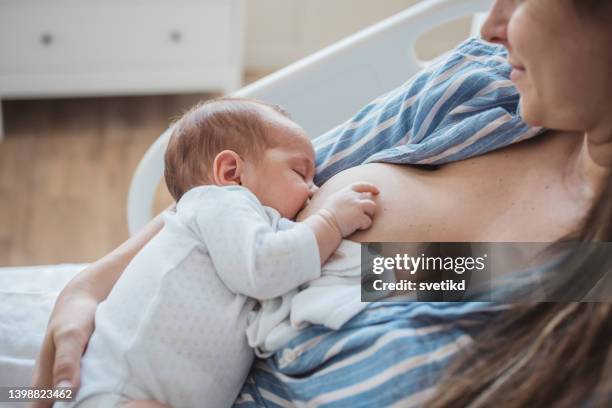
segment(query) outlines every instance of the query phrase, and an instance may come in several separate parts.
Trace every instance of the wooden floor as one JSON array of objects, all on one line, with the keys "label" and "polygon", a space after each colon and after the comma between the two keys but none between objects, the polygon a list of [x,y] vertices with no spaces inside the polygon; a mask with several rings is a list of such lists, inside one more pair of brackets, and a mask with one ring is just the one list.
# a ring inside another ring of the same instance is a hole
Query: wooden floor
[{"label": "wooden floor", "polygon": [[[171,119],[207,95],[185,95],[179,96],[121,97],[53,100],[3,101],[6,135],[0,146],[0,266],[94,261],[128,237],[126,219],[126,199],[130,181],[137,164],[147,148],[168,125]],[[163,208],[171,200],[163,189],[158,195],[156,208]]]}]

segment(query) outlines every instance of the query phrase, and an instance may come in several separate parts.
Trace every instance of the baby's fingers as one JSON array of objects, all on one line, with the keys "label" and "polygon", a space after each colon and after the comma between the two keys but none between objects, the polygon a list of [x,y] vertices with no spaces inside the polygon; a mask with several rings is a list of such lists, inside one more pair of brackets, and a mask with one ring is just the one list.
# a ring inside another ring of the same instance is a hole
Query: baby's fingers
[{"label": "baby's fingers", "polygon": [[350,189],[356,192],[363,193],[379,194],[379,190],[378,189],[375,185],[368,182],[356,182],[358,183],[353,183],[350,187]]},{"label": "baby's fingers", "polygon": [[369,216],[371,218],[373,218],[375,214],[377,206],[375,202],[373,200],[369,199],[364,199],[360,201],[360,205],[363,212]]},{"label": "baby's fingers", "polygon": [[367,215],[362,215],[360,219],[360,223],[359,228],[361,230],[369,229],[373,222],[373,221],[371,217]]}]

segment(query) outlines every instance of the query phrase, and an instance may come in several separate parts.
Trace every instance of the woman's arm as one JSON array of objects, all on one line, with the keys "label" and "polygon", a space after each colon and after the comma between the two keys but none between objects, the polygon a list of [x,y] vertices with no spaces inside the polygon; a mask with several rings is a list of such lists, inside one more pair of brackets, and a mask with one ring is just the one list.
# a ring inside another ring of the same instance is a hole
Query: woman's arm
[{"label": "woman's arm", "polygon": [[[33,378],[33,386],[47,389],[58,386],[71,388],[76,391],[80,384],[80,360],[94,328],[94,318],[97,305],[106,298],[127,265],[146,243],[162,229],[163,221],[159,214],[140,232],[132,237],[108,254],[82,271],[69,282],[59,295],[51,315],[41,349],[38,356]],[[33,408],[51,407],[52,402],[42,401],[32,404]]]}]

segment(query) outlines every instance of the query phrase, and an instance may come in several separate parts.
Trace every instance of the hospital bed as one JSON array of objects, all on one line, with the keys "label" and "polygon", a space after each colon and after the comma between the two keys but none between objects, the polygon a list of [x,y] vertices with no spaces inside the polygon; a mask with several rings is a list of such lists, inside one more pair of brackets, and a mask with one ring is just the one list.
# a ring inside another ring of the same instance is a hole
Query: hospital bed
[{"label": "hospital bed", "polygon": [[[404,82],[427,63],[418,59],[414,50],[416,41],[421,35],[440,25],[458,18],[474,15],[472,31],[476,33],[492,0],[425,0],[404,11],[317,52],[236,92],[236,96],[253,97],[283,106],[311,135],[318,135],[347,119],[369,101]],[[29,384],[35,360],[55,298],[67,281],[86,266],[81,263],[30,267],[0,268],[0,386],[24,386]],[[152,205],[156,188],[163,174],[163,155],[170,132],[168,128],[148,150],[138,166],[132,181],[127,204],[129,229],[132,234],[139,230],[152,216]],[[1,402],[0,406],[8,407],[13,405]]]}]

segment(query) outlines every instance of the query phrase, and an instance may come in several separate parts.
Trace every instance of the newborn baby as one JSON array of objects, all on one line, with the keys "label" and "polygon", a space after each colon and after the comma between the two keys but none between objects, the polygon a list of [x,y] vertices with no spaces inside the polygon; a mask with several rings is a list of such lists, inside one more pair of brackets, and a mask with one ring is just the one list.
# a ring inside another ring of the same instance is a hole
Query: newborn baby
[{"label": "newborn baby", "polygon": [[320,276],[321,266],[340,244],[342,238],[371,225],[376,206],[370,195],[379,193],[376,187],[367,183],[354,184],[332,195],[318,212],[299,223],[291,221],[314,193],[314,150],[305,132],[280,109],[254,100],[226,98],[203,103],[185,114],[175,125],[165,156],[165,178],[168,189],[177,201],[176,212],[164,212],[164,228],[131,262],[107,298],[97,309],[94,331],[83,359],[81,388],[70,406],[112,407],[136,399],[153,399],[177,408],[201,406],[220,407],[232,405],[251,366],[254,355],[245,335],[254,317],[269,302]]}]

